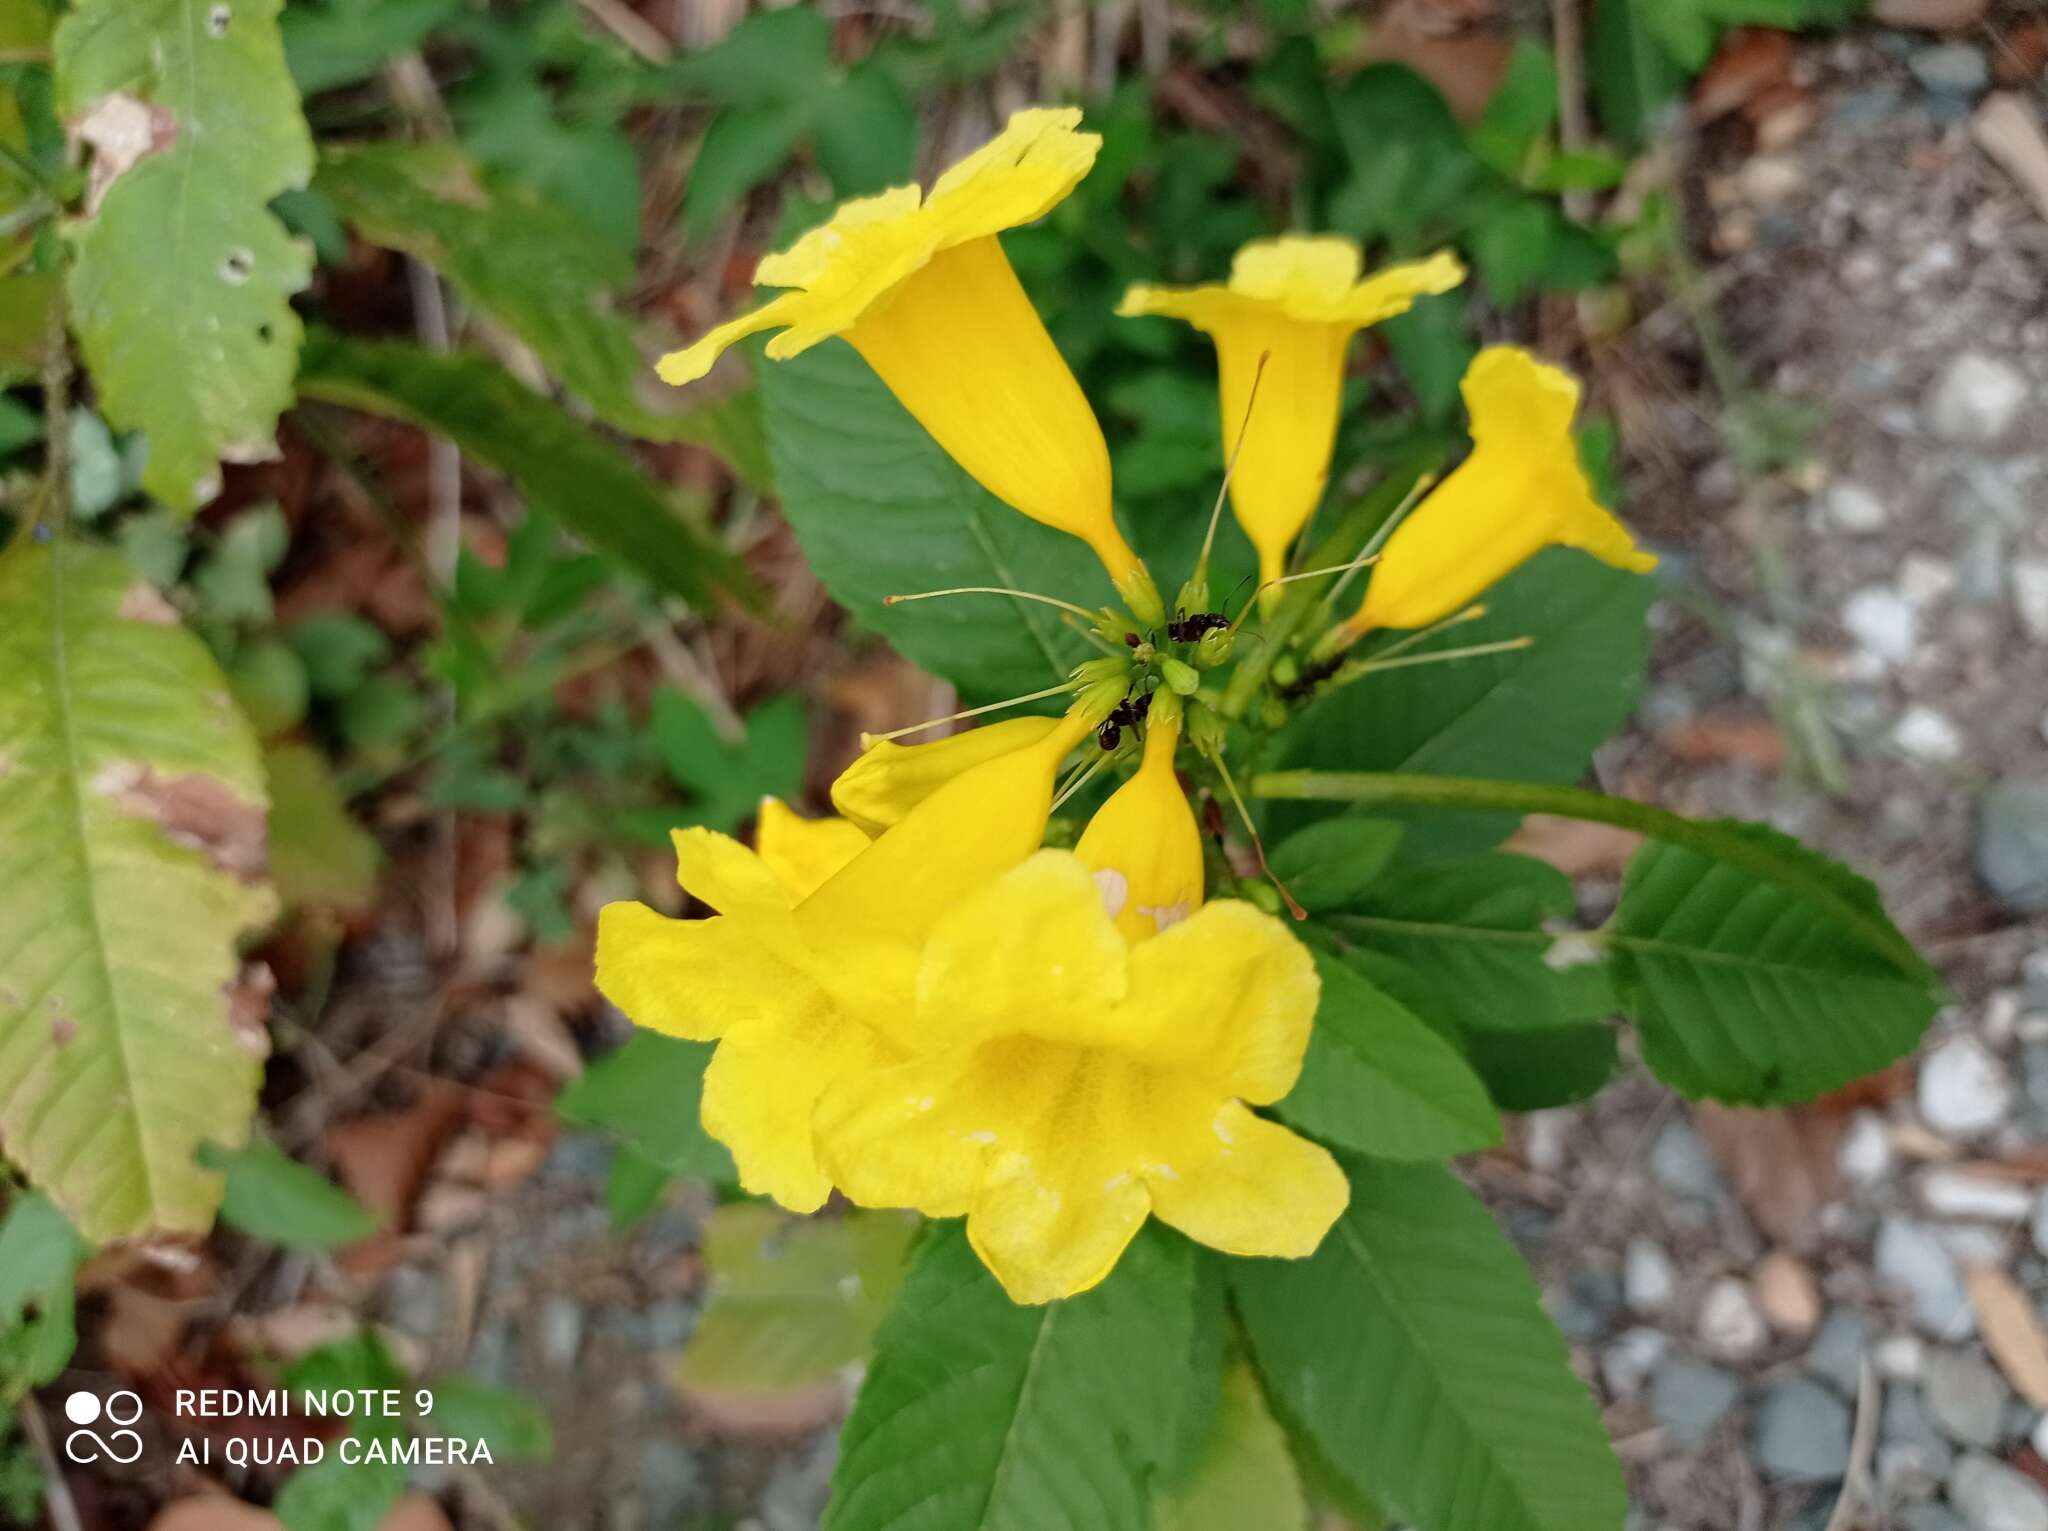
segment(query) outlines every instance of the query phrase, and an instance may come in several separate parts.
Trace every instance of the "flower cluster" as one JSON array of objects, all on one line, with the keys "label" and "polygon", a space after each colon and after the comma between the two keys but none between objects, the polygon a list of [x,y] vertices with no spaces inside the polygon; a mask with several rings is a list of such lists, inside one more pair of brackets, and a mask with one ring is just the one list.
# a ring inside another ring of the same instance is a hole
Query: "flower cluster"
[{"label": "flower cluster", "polygon": [[[1149,1215],[1227,1253],[1295,1258],[1312,1252],[1344,1206],[1348,1185],[1328,1152],[1255,1111],[1286,1096],[1301,1069],[1320,995],[1314,962],[1286,924],[1247,898],[1212,895],[1238,885],[1220,851],[1211,864],[1175,758],[1186,741],[1235,797],[1222,757],[1226,732],[1201,673],[1228,661],[1236,625],[1207,610],[1206,554],[1168,617],[1150,573],[1116,527],[1108,451],[1092,411],[1010,268],[997,234],[1046,214],[1088,172],[1099,144],[1072,110],[1030,110],[936,182],[853,202],[756,271],[780,295],[661,362],[668,382],[697,379],[735,339],[772,327],[771,360],[842,336],[940,445],[994,495],[1027,516],[1081,538],[1097,553],[1125,609],[1081,614],[1108,655],[1075,668],[1064,716],[1015,718],[921,745],[874,741],[832,787],[839,818],[812,822],[765,802],[754,849],[702,829],[675,835],[680,883],[713,917],[673,920],[635,903],[608,906],[599,925],[598,986],[641,1026],[719,1044],[703,1081],[703,1125],[730,1147],[746,1189],[813,1211],[836,1189],[857,1203],[966,1217],[969,1240],[1015,1300],[1041,1303],[1101,1281]],[[1281,238],[1241,251],[1227,287],[1132,288],[1120,311],[1185,318],[1215,341],[1226,441],[1236,443],[1231,503],[1271,582],[1325,491],[1349,337],[1463,280],[1459,262],[1443,254],[1363,279],[1357,246],[1338,238]],[[1332,654],[1376,628],[1428,628],[1546,544],[1563,543],[1625,567],[1647,566],[1623,527],[1596,504],[1572,448],[1576,385],[1520,350],[1484,351],[1464,379],[1476,448],[1388,537],[1358,610],[1319,638]],[[1063,767],[1079,752],[1071,783],[1112,762],[1133,768],[1067,850],[1042,848]]]}]

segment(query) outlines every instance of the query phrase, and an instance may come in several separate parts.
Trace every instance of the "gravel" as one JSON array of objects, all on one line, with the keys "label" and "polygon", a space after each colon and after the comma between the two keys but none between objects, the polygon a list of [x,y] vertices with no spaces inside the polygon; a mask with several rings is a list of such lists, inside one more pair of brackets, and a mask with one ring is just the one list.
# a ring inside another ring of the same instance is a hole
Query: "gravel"
[{"label": "gravel", "polygon": [[1849,1406],[1837,1395],[1810,1378],[1795,1375],[1770,1386],[1757,1408],[1752,1438],[1757,1463],[1767,1475],[1789,1482],[1828,1482],[1844,1476],[1849,1458],[1853,1421]]}]

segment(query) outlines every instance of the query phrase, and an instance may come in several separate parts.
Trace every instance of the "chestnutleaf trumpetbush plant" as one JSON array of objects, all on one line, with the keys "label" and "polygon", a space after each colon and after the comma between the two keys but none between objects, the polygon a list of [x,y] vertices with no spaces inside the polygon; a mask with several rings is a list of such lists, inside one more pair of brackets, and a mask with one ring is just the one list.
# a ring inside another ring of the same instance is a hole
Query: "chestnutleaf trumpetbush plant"
[{"label": "chestnutleaf trumpetbush plant", "polygon": [[[1618,1531],[1626,1512],[1618,1467],[1525,1268],[1448,1162],[1501,1143],[1500,1113],[1584,1098],[1617,1067],[1625,1021],[1643,1064],[1683,1095],[1759,1105],[1805,1099],[1888,1064],[1915,1044],[1938,1001],[1938,983],[1857,876],[1763,826],[1693,821],[1572,786],[1632,704],[1655,559],[1600,500],[1579,455],[1580,388],[1567,372],[1512,345],[1480,350],[1462,379],[1470,440],[1453,461],[1428,437],[1364,463],[1337,460],[1352,338],[1464,280],[1448,252],[1368,271],[1357,243],[1330,233],[1255,241],[1215,286],[1132,286],[1118,310],[1133,322],[1186,321],[1212,342],[1224,450],[1216,502],[1138,524],[1121,514],[1106,436],[1006,256],[1002,232],[1059,214],[1099,148],[1075,110],[1031,109],[936,181],[846,203],[755,272],[775,296],[660,363],[666,381],[694,385],[724,348],[771,329],[758,366],[784,510],[838,600],[962,694],[964,712],[871,740],[833,786],[831,819],[764,802],[754,848],[702,828],[674,836],[681,887],[709,913],[687,919],[614,903],[599,925],[597,983],[640,1027],[709,1044],[701,1124],[730,1151],[741,1188],[792,1209],[910,1208],[928,1218],[844,1436],[828,1528],[1140,1528],[1199,1473],[1261,1451],[1310,1463],[1333,1496],[1427,1531]],[[1530,811],[1623,825],[1644,835],[1611,915],[1555,960],[1577,905],[1562,875],[1501,845]]]}]

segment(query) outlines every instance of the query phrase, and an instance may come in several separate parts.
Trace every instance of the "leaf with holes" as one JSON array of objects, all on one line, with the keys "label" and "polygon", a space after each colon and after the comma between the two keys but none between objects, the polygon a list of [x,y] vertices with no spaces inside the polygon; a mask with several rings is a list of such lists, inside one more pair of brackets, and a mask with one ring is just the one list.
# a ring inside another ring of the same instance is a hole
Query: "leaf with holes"
[{"label": "leaf with holes", "polygon": [[882,604],[887,595],[961,586],[996,586],[1055,595],[1087,606],[1113,597],[1107,577],[1081,541],[1034,522],[999,502],[952,461],[848,346],[832,341],[788,361],[763,364],[761,382],[770,446],[785,515],[832,596],[918,664],[953,681],[972,700],[988,700],[1045,688],[1090,650],[1050,607],[993,596],[964,596],[892,607]]},{"label": "leaf with holes", "polygon": [[874,1362],[843,1436],[824,1531],[1023,1531],[1072,1526],[1098,1531],[1145,1531],[1149,1477],[1171,1449],[1197,1313],[1198,1271],[1192,1246],[1155,1226],[1141,1233],[1103,1284],[1074,1298],[1034,1307],[1014,1306],[980,1263],[957,1225],[933,1229],[916,1257],[895,1309],[880,1330]]},{"label": "leaf with holes", "polygon": [[1621,1531],[1627,1509],[1621,1475],[1592,1400],[1571,1370],[1564,1342],[1539,1305],[1536,1286],[1518,1255],[1471,1193],[1439,1166],[1392,1166],[1353,1158],[1351,1205],[1315,1255],[1303,1261],[1239,1261],[1229,1268],[1254,1358],[1281,1413],[1312,1439],[1322,1456],[1367,1495],[1422,1531]]},{"label": "leaf with holes", "polygon": [[264,1037],[237,1028],[227,992],[237,976],[236,939],[274,910],[264,868],[264,775],[256,743],[211,655],[114,550],[63,542],[15,545],[0,563],[0,747],[0,1147],[95,1241],[159,1230],[203,1233],[211,1224],[223,1182],[194,1161],[201,1142],[240,1143],[254,1108]]},{"label": "leaf with holes", "polygon": [[665,489],[631,460],[494,362],[472,353],[439,354],[402,342],[362,342],[317,329],[308,339],[299,385],[302,395],[401,420],[438,432],[456,442],[469,456],[516,481],[530,503],[660,587],[694,601],[710,602],[718,589],[745,595],[754,587],[737,560],[712,532],[691,520]]},{"label": "leaf with holes", "polygon": [[1697,845],[1647,843],[1630,863],[1617,912],[1605,934],[1625,1011],[1638,1027],[1645,1060],[1659,1076],[1687,1095],[1758,1105],[1805,1100],[1886,1066],[1912,1049],[1928,1026],[1940,996],[1940,983],[1891,925],[1871,884],[1837,864],[1764,826],[1723,821],[1692,826]]},{"label": "leaf with holes", "polygon": [[71,316],[104,413],[118,426],[148,433],[144,485],[165,504],[190,512],[219,492],[219,463],[273,459],[276,418],[290,403],[302,329],[288,299],[308,281],[312,255],[267,209],[272,197],[306,184],[314,164],[311,140],[285,60],[276,20],[282,0],[82,0],[56,30],[55,69],[60,111],[73,132],[95,147],[86,216],[73,233],[75,256],[67,283]]}]

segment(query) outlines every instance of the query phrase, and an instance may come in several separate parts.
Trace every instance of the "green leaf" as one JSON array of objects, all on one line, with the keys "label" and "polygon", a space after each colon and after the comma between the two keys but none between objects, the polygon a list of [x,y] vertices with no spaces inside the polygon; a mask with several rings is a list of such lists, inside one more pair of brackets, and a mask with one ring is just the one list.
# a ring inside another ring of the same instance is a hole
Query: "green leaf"
[{"label": "green leaf", "polygon": [[729,834],[757,812],[763,797],[793,798],[800,790],[809,747],[809,730],[802,697],[795,693],[780,694],[746,713],[743,738],[730,744],[720,734],[701,705],[681,691],[667,687],[656,691],[650,704],[649,733],[672,780],[692,794],[687,806],[656,811],[647,818],[658,843],[667,844],[668,829],[701,825]]},{"label": "green leaf", "polygon": [[1506,77],[1487,105],[1484,114],[1470,135],[1474,148],[1494,168],[1510,178],[1519,179],[1532,151],[1548,132],[1559,111],[1557,70],[1550,50],[1525,38],[1517,41]]},{"label": "green leaf", "polygon": [[552,1430],[546,1412],[534,1399],[518,1391],[463,1377],[436,1382],[432,1387],[433,1407],[419,1422],[423,1434],[487,1444],[495,1460],[547,1460],[553,1452]]},{"label": "green leaf", "polygon": [[433,29],[461,8],[459,0],[296,0],[279,20],[290,72],[302,92],[310,94],[367,79],[385,59],[418,47]]},{"label": "green leaf", "polygon": [[1267,1407],[1255,1371],[1241,1362],[1224,1374],[1218,1415],[1192,1476],[1154,1497],[1151,1531],[1244,1531],[1252,1526],[1271,1531],[1305,1531],[1310,1516],[1307,1500],[1284,1433]]},{"label": "green leaf", "polygon": [[621,1231],[637,1224],[658,1206],[674,1178],[666,1168],[646,1158],[622,1143],[615,1150],[608,1169],[604,1198],[613,1228]]},{"label": "green leaf", "polygon": [[1277,846],[1270,857],[1271,868],[1302,906],[1314,912],[1344,907],[1357,901],[1371,888],[1397,852],[1406,827],[1398,822],[1347,816],[1307,825]]},{"label": "green leaf", "polygon": [[813,96],[830,68],[832,29],[827,18],[804,7],[748,13],[718,44],[683,57],[670,68],[673,83],[729,106],[765,106]]},{"label": "green leaf", "polygon": [[0,1415],[27,1390],[53,1381],[69,1363],[75,1344],[73,1273],[90,1251],[45,1194],[21,1191],[13,1197],[0,1224]]},{"label": "green leaf", "polygon": [[344,1462],[338,1450],[330,1450],[322,1461],[293,1473],[278,1493],[272,1510],[288,1531],[377,1531],[406,1488],[406,1469],[392,1462]]},{"label": "green leaf", "polygon": [[270,917],[275,900],[260,879],[265,795],[255,738],[229,703],[218,665],[113,550],[63,542],[19,543],[0,555],[0,672],[14,679],[0,694],[0,1140],[89,1239],[101,1240],[152,1231],[205,1232],[218,1202],[221,1182],[192,1159],[202,1140],[237,1140],[254,1107],[260,1065],[231,1022],[224,991],[237,974],[236,937]]},{"label": "green leaf", "polygon": [[117,533],[119,546],[133,568],[151,584],[164,589],[175,585],[183,571],[190,549],[190,528],[183,518],[159,505],[123,518]]},{"label": "green leaf", "polygon": [[609,424],[649,439],[698,442],[716,449],[725,422],[701,405],[678,409],[676,394],[665,389],[658,405],[644,402],[640,389],[659,387],[626,319],[611,309],[605,294],[633,282],[632,258],[604,234],[528,188],[485,170],[452,145],[383,143],[324,150],[314,184],[367,240],[415,256],[445,276],[468,302],[492,315],[530,346],[551,373]]},{"label": "green leaf", "polygon": [[1654,34],[1654,11],[1675,0],[1605,0],[1594,10],[1589,43],[1589,71],[1596,110],[1605,132],[1628,150],[1638,149],[1646,142],[1664,111],[1683,93],[1687,76]]},{"label": "green leaf", "polygon": [[1558,221],[1550,206],[1536,198],[1516,196],[1499,201],[1471,230],[1469,243],[1477,267],[1493,299],[1506,307],[1520,301],[1547,270]]},{"label": "green leaf", "polygon": [[320,1346],[295,1359],[286,1369],[283,1383],[290,1392],[319,1391],[327,1392],[377,1390],[403,1386],[408,1379],[405,1371],[374,1331],[362,1328],[353,1334]]},{"label": "green leaf", "polygon": [[727,1185],[737,1178],[728,1151],[705,1132],[698,1117],[703,1073],[714,1046],[637,1030],[618,1050],[592,1064],[557,1097],[556,1112],[565,1121],[610,1132],[636,1153],[673,1174]]},{"label": "green leaf", "polygon": [[270,801],[270,873],[280,898],[288,908],[316,904],[344,910],[364,910],[374,898],[382,855],[378,842],[350,814],[323,755],[314,746],[288,742],[267,750],[264,761]]},{"label": "green leaf", "polygon": [[720,219],[750,191],[774,176],[788,161],[795,146],[811,123],[815,107],[805,100],[753,107],[732,107],[719,113],[705,132],[684,191],[683,210],[685,234],[694,241],[706,238]]},{"label": "green leaf", "polygon": [[1592,1400],[1570,1369],[1564,1342],[1540,1308],[1535,1286],[1521,1260],[1471,1193],[1441,1167],[1388,1165],[1350,1159],[1352,1203],[1315,1255],[1303,1261],[1234,1261],[1233,1285],[1255,1359],[1276,1404],[1359,1489],[1422,1531],[1621,1531],[1627,1508],[1621,1476]]},{"label": "green leaf", "polygon": [[1316,1022],[1300,1078],[1292,1092],[1274,1109],[1284,1121],[1323,1140],[1390,1160],[1438,1159],[1499,1144],[1501,1128],[1485,1088],[1450,1043],[1355,970],[1326,953],[1317,952],[1316,963],[1322,986]]},{"label": "green leaf", "polygon": [[304,665],[312,693],[327,700],[344,696],[361,685],[371,671],[390,657],[390,640],[379,627],[355,613],[336,612],[313,615],[294,626],[287,635]]},{"label": "green leaf", "polygon": [[[1509,777],[1536,782],[1569,782],[1582,775],[1596,746],[1606,741],[1629,715],[1641,680],[1649,641],[1644,619],[1654,586],[1647,578],[1614,570],[1577,551],[1551,548],[1486,593],[1487,615],[1457,628],[1458,646],[1529,636],[1534,644],[1519,652],[1376,673],[1321,696],[1284,735],[1282,757],[1288,765],[1331,769]],[[1515,822],[1510,817],[1467,815],[1456,848],[1477,849],[1504,836]],[[1410,840],[1418,849],[1423,838],[1411,827]]]},{"label": "green leaf", "polygon": [[493,362],[468,353],[439,354],[401,342],[358,342],[321,331],[309,336],[299,387],[303,395],[402,420],[444,434],[473,459],[513,479],[536,507],[661,587],[698,603],[710,603],[716,590],[747,593],[753,588],[738,561],[711,532],[689,521],[665,490],[633,463]]},{"label": "green leaf", "polygon": [[[1252,778],[1255,795],[1323,798],[1381,809],[1400,803],[1554,814],[1635,829],[1651,839],[1631,864],[1615,919],[1598,937],[1608,949],[1623,1007],[1637,1022],[1650,1066],[1684,1092],[1743,1103],[1772,1104],[1805,1099],[1884,1066],[1913,1047],[1944,995],[1940,979],[1889,920],[1871,883],[1768,827],[1724,821],[1691,821],[1648,805],[1565,787],[1416,776],[1340,773],[1275,773]],[[1596,991],[1566,969],[1567,991],[1590,1001]]]},{"label": "green leaf", "polygon": [[153,150],[119,173],[73,236],[75,258],[68,280],[70,315],[105,413],[116,426],[147,431],[151,448],[143,482],[160,501],[187,512],[215,497],[220,483],[219,462],[274,458],[276,418],[291,402],[302,327],[288,300],[310,276],[310,250],[290,237],[267,207],[273,196],[305,184],[314,163],[311,139],[286,64],[276,22],[282,0],[83,0],[58,26],[54,45],[59,107],[67,122],[111,115],[146,124]]},{"label": "green leaf", "polygon": [[261,739],[268,740],[297,726],[305,717],[310,696],[304,668],[293,649],[281,639],[267,636],[239,644],[227,673],[232,696]]},{"label": "green leaf", "polygon": [[957,1225],[933,1230],[918,1252],[896,1308],[883,1325],[861,1395],[844,1430],[824,1531],[1031,1531],[1082,1525],[1093,1531],[1144,1531],[1149,1494],[1147,1478],[1168,1452],[1194,1322],[1197,1263],[1190,1245],[1154,1226],[1141,1233],[1103,1284],[1077,1297],[1035,1308],[1013,1305],[974,1255]]},{"label": "green leaf", "polygon": [[996,500],[955,465],[847,345],[834,342],[761,369],[760,382],[782,508],[813,566],[836,600],[920,666],[951,679],[970,702],[1037,691],[1058,680],[1088,650],[1051,608],[994,597],[968,596],[884,607],[886,595],[960,586],[996,586],[1052,594],[1089,606],[1113,598],[1107,577],[1082,542],[1030,520]]},{"label": "green leaf", "polygon": [[227,1177],[220,1213],[222,1220],[247,1235],[296,1250],[332,1250],[357,1242],[376,1232],[377,1220],[346,1191],[266,1142],[253,1140],[238,1150],[226,1150],[210,1143],[201,1146],[198,1156],[200,1164]]},{"label": "green leaf", "polygon": [[888,70],[871,62],[855,69],[821,98],[813,144],[817,158],[840,198],[872,194],[912,179],[919,124],[913,102]]},{"label": "green leaf", "polygon": [[1874,887],[1824,857],[1763,826],[1719,821],[1704,825],[1708,849],[1647,844],[1630,863],[1618,912],[1605,932],[1626,1010],[1638,1028],[1645,1060],[1656,1074],[1685,1094],[1747,1104],[1775,1104],[1806,1100],[1884,1067],[1913,1050],[1938,1003],[1934,979],[1917,958],[1903,970],[1897,956],[1861,938],[1843,918],[1845,909],[1890,929]]},{"label": "green leaf", "polygon": [[341,702],[337,718],[342,736],[353,749],[372,750],[396,744],[415,734],[426,722],[426,704],[417,687],[394,674],[373,676],[352,690]]},{"label": "green leaf", "polygon": [[703,1250],[711,1278],[710,1295],[678,1363],[677,1376],[686,1388],[707,1392],[753,1394],[777,1392],[826,1379],[867,1356],[877,1328],[895,1297],[918,1219],[901,1213],[852,1211],[843,1216],[797,1219],[764,1202],[745,1202],[720,1207],[705,1221]]},{"label": "green leaf", "polygon": [[0,280],[0,365],[26,371],[39,368],[49,341],[51,316],[59,295],[59,278],[54,275],[12,274]]}]

